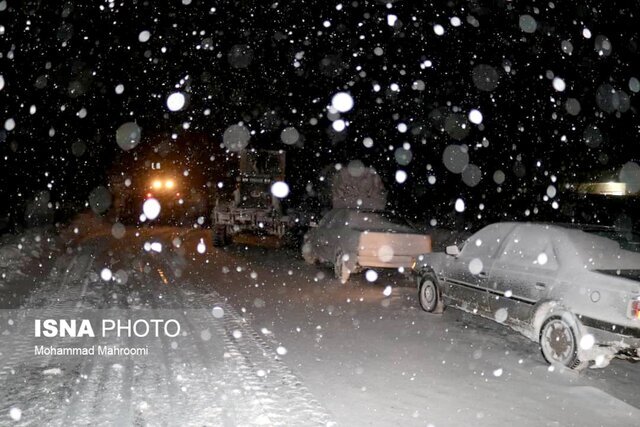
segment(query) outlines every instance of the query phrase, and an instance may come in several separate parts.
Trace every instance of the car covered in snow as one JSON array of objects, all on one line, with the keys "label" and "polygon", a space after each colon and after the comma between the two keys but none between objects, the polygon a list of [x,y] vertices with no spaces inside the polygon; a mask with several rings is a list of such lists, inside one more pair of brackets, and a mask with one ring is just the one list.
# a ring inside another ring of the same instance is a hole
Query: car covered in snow
[{"label": "car covered in snow", "polygon": [[414,264],[418,255],[431,251],[431,237],[420,233],[400,218],[388,212],[366,211],[355,209],[339,208],[332,210],[325,215],[316,227],[312,228],[305,234],[302,249],[303,257],[307,263],[324,262],[333,264],[336,277],[345,283],[351,274],[359,271],[364,268],[381,268],[410,269]]},{"label": "car covered in snow", "polygon": [[426,254],[420,257],[416,268],[420,305],[426,312],[441,312],[447,304],[488,318],[509,326],[540,344],[543,357],[551,364],[563,365],[578,370],[587,367],[591,361],[594,367],[605,367],[614,356],[640,360],[640,253],[623,248],[618,241],[592,232],[550,224],[505,222],[489,225],[468,238],[462,248],[450,245],[445,252]]}]

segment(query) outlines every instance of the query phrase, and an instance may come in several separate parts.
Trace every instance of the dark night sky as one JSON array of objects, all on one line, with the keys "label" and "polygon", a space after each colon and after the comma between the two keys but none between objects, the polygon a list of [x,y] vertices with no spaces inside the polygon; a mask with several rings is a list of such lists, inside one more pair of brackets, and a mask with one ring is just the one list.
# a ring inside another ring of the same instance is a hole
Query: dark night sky
[{"label": "dark night sky", "polygon": [[[637,95],[632,78],[640,78],[638,55],[638,7],[627,1],[548,2],[472,1],[427,2],[407,1],[185,1],[66,2],[7,0],[0,14],[2,28],[0,69],[5,85],[0,91],[1,123],[13,118],[16,128],[0,131],[0,198],[0,215],[22,216],[26,202],[45,189],[64,212],[79,208],[95,186],[103,184],[113,162],[123,162],[123,154],[115,140],[115,131],[123,122],[136,121],[143,131],[143,141],[136,151],[155,143],[158,135],[199,133],[209,135],[212,141],[197,149],[214,153],[226,128],[242,120],[256,134],[249,143],[254,147],[274,146],[288,149],[290,184],[300,198],[307,180],[315,183],[327,164],[359,159],[377,168],[392,191],[394,202],[408,212],[424,211],[426,220],[452,211],[455,198],[465,198],[470,216],[478,215],[480,202],[486,204],[485,216],[497,216],[512,205],[513,217],[534,206],[551,213],[550,201],[541,200],[554,174],[561,183],[583,181],[602,172],[613,174],[627,161],[640,161]],[[483,172],[479,185],[470,187],[443,166],[442,154],[449,144],[466,144],[471,162]],[[332,132],[326,107],[336,92],[350,91],[356,106],[342,117],[350,123],[343,133]],[[165,104],[167,95],[179,89],[189,100],[183,111],[169,112]],[[303,135],[304,142],[292,147],[279,143],[281,130],[292,125]],[[397,165],[393,150],[408,142],[413,160],[407,165]],[[496,72],[492,91],[474,79],[483,68]],[[466,114],[475,107],[483,113],[482,126],[466,122]],[[492,176],[498,169],[506,175],[500,194]],[[558,93],[551,84],[554,76],[562,77],[567,89]],[[537,24],[534,33],[525,32],[527,21],[522,15],[531,15]],[[403,184],[395,183],[394,174],[402,168],[410,178]],[[139,33],[146,30],[152,34],[147,42],[139,42]],[[386,20],[390,13],[399,18],[392,28]],[[371,136],[375,145],[368,149],[361,142]],[[455,28],[449,18],[459,17],[463,24]],[[437,23],[446,31],[440,36],[433,31]],[[556,199],[561,203],[568,198],[561,190]],[[399,123],[407,124],[407,133],[398,132]],[[124,84],[124,93],[116,94],[115,87]],[[593,130],[603,138],[593,143]],[[436,184],[428,184],[429,175],[436,176]]]}]

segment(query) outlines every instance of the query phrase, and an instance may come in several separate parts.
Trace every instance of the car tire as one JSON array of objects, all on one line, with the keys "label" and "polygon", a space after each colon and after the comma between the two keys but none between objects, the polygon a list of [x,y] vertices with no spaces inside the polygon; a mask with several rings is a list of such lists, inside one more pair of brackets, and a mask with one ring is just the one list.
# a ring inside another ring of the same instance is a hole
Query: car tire
[{"label": "car tire", "polygon": [[578,348],[580,340],[580,335],[575,326],[559,315],[554,315],[545,320],[540,331],[539,340],[541,351],[544,358],[549,364],[563,366],[573,370],[580,371],[588,366],[588,362],[581,361],[578,356]]},{"label": "car tire", "polygon": [[306,264],[312,265],[316,264],[318,260],[317,259],[312,253],[312,248],[310,243],[309,242],[307,237],[303,237],[303,242],[301,247],[301,251],[302,257]]},{"label": "car tire", "polygon": [[442,313],[444,309],[444,304],[443,304],[439,287],[437,280],[434,276],[429,274],[420,278],[419,287],[419,293],[418,297],[420,306],[424,311],[431,313]]},{"label": "car tire", "polygon": [[342,251],[338,251],[336,254],[334,264],[334,273],[336,278],[340,280],[342,284],[346,284],[350,276],[350,272],[346,265],[344,260]]}]

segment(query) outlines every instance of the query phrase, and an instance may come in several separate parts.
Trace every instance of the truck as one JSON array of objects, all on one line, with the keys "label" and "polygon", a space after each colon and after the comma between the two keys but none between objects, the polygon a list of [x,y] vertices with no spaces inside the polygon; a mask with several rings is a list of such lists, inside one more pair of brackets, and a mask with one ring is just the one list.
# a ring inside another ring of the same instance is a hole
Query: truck
[{"label": "truck", "polygon": [[108,189],[113,199],[111,205],[112,211],[119,222],[138,224],[141,220],[145,201],[152,198],[158,200],[162,210],[156,219],[142,221],[150,224],[170,224],[188,226],[195,224],[202,224],[209,215],[215,199],[215,183],[224,178],[224,168],[220,167],[220,161],[215,163],[209,159],[215,157],[216,161],[223,156],[222,150],[216,147],[210,136],[202,133],[190,132],[182,135],[175,141],[166,133],[156,133],[145,137],[145,141],[133,150],[120,153],[109,172]]},{"label": "truck", "polygon": [[284,214],[279,199],[272,195],[271,186],[276,182],[285,180],[285,167],[286,159],[284,151],[247,149],[239,152],[237,156],[238,166],[233,191],[219,192],[211,215],[213,239],[213,245],[217,247],[224,246],[232,242],[275,247],[281,247],[285,242],[286,234],[294,224],[293,218]]}]

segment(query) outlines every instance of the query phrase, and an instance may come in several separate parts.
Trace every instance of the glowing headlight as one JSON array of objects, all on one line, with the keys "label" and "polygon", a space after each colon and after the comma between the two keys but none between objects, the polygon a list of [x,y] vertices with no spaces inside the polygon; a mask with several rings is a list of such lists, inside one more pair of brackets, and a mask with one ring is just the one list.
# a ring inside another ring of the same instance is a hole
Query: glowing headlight
[{"label": "glowing headlight", "polygon": [[176,183],[172,180],[170,179],[165,181],[165,186],[167,189],[171,189],[174,188],[175,184]]},{"label": "glowing headlight", "polygon": [[155,189],[161,189],[162,187],[162,181],[158,180],[154,180],[152,184],[152,187]]}]

